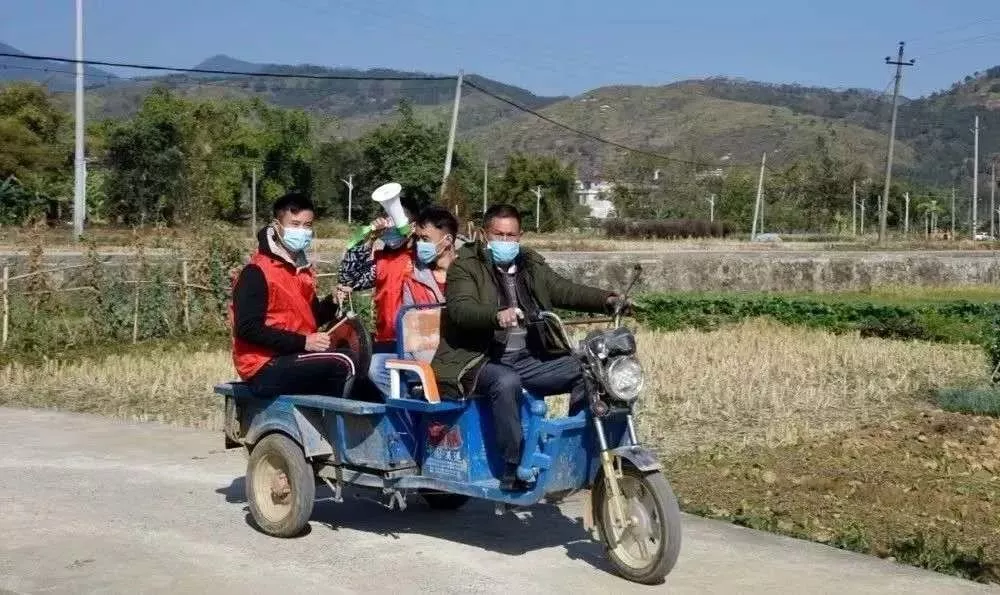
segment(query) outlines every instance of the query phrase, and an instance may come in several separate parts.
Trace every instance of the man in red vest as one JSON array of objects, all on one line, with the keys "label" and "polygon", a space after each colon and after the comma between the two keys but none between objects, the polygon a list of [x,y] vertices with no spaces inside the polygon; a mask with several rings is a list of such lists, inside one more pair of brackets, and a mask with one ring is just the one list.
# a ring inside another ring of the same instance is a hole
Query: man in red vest
[{"label": "man in red vest", "polygon": [[258,232],[258,248],[235,282],[231,312],[233,332],[233,359],[239,376],[248,383],[254,392],[263,396],[286,394],[323,394],[341,396],[347,379],[356,375],[355,362],[346,351],[330,351],[331,341],[329,335],[317,331],[318,327],[333,320],[337,307],[331,296],[319,301],[315,291],[316,275],[306,255],[312,239],[315,208],[308,196],[292,193],[279,198],[273,206],[273,222]]}]

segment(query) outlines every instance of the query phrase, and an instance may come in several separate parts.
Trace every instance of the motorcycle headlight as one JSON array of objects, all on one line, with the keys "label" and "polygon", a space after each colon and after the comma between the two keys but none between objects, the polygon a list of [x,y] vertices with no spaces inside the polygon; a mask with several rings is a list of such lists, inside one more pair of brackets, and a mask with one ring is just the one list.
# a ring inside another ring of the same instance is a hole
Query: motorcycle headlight
[{"label": "motorcycle headlight", "polygon": [[632,403],[638,398],[644,383],[644,373],[638,360],[632,356],[619,356],[611,360],[606,367],[607,391],[612,398],[625,403]]}]

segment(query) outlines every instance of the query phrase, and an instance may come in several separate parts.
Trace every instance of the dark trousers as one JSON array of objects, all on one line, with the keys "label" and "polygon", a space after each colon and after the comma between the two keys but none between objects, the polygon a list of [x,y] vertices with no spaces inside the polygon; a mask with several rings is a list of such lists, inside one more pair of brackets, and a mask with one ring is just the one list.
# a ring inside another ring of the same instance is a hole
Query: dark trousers
[{"label": "dark trousers", "polygon": [[257,395],[271,397],[286,394],[308,394],[338,396],[344,396],[345,381],[356,373],[353,360],[343,351],[308,353],[275,357],[249,380],[249,386]]},{"label": "dark trousers", "polygon": [[496,441],[505,461],[508,465],[520,464],[523,440],[520,416],[520,401],[523,388],[537,395],[571,393],[571,411],[578,408],[584,401],[584,385],[579,361],[571,355],[547,360],[539,359],[526,350],[502,355],[499,361],[493,360],[483,365],[476,382],[475,393],[489,400],[493,414]]}]

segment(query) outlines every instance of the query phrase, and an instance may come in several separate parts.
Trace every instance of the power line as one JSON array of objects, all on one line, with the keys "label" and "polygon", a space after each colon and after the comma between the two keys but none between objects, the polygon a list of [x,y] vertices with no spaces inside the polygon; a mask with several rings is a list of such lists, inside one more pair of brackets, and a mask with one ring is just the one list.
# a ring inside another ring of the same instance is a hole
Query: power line
[{"label": "power line", "polygon": [[[630,147],[612,140],[603,138],[591,133],[568,125],[553,119],[539,112],[503,96],[488,90],[477,84],[466,79],[463,84],[508,105],[565,130],[600,143],[615,147],[630,152],[647,156],[666,161],[699,167],[713,167],[713,164],[699,162],[672,157],[651,151]],[[738,164],[727,164],[731,166],[738,166]]]},{"label": "power line", "polygon": [[67,64],[81,64],[91,66],[115,67],[142,70],[222,75],[235,76],[325,80],[363,80],[386,81],[408,81],[412,80],[429,81],[454,81],[456,76],[435,76],[425,75],[413,76],[309,74],[252,72],[217,69],[193,68],[93,60],[80,60],[58,57],[0,52],[0,57],[16,58],[37,61],[48,61]]}]

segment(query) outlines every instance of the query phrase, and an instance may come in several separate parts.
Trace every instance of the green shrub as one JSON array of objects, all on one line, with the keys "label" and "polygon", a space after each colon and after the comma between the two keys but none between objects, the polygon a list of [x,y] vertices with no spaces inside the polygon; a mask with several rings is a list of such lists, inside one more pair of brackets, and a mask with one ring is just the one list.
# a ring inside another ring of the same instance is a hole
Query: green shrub
[{"label": "green shrub", "polygon": [[934,394],[933,400],[943,409],[948,411],[981,415],[988,415],[1000,417],[1000,388],[994,387],[951,387],[937,390]]}]

